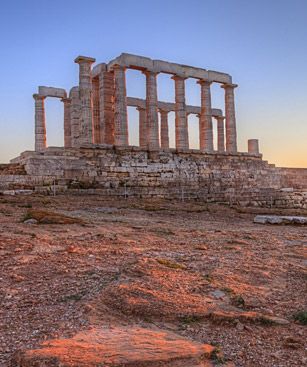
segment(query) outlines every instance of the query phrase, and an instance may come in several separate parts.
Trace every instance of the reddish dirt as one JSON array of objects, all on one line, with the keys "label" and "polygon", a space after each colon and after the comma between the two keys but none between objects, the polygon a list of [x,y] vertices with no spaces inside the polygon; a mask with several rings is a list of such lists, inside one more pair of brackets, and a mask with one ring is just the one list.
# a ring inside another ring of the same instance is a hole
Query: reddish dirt
[{"label": "reddish dirt", "polygon": [[[269,226],[257,225],[252,222],[254,215],[221,206],[190,203],[145,202],[124,200],[107,200],[94,196],[62,196],[54,197],[32,196],[1,196],[0,201],[0,305],[0,366],[46,366],[29,360],[29,356],[49,350],[52,356],[62,359],[68,353],[66,348],[81,335],[90,335],[90,330],[105,330],[101,337],[116,341],[116,330],[126,330],[126,334],[136,329],[151,332],[155,330],[177,336],[178,342],[193,343],[198,346],[209,344],[216,348],[207,365],[260,366],[302,366],[307,363],[306,348],[306,326],[294,320],[295,313],[306,310],[306,259],[307,228],[296,226]],[[24,224],[23,219],[28,217],[29,211],[44,211],[55,214],[51,222],[43,220],[41,224]],[[152,336],[151,340],[157,353],[167,345]],[[172,366],[170,355],[151,366]],[[140,359],[134,359],[133,365],[150,363],[137,348]],[[61,345],[66,351],[60,356],[50,346]],[[87,366],[83,359],[83,364],[63,362],[63,366]],[[77,223],[72,223],[67,217],[77,218]],[[81,358],[87,358],[88,348]],[[29,362],[21,362],[26,355]],[[73,348],[69,353],[78,354]],[[45,364],[52,367],[58,364]]]}]

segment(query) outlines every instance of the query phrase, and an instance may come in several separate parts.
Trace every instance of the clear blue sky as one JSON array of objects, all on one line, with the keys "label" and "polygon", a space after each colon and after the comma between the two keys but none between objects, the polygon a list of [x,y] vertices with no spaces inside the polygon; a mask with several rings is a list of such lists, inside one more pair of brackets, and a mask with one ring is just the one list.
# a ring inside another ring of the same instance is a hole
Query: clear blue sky
[{"label": "clear blue sky", "polygon": [[[239,149],[246,152],[248,138],[259,138],[261,151],[270,162],[285,166],[307,166],[307,0],[188,0],[128,0],[91,0],[2,0],[0,11],[0,162],[7,161],[24,150],[34,149],[34,103],[32,95],[40,84],[68,88],[78,83],[78,68],[72,61],[79,54],[95,57],[98,62],[107,62],[122,52],[126,52],[226,72],[233,76],[233,81],[239,85],[236,96]],[[48,99],[46,103],[48,145],[60,145],[63,140],[62,106],[59,100]],[[145,92],[144,77],[133,70],[127,73],[127,94],[143,97]],[[166,75],[158,75],[159,99],[172,101],[174,97],[173,82]],[[194,80],[187,80],[187,102],[199,104],[199,87]],[[137,115],[129,108],[131,143],[137,142]],[[213,87],[213,107],[223,107],[223,94],[221,88]],[[189,120],[192,146],[197,145],[196,119]],[[173,136],[173,116],[170,115],[171,132]]]}]

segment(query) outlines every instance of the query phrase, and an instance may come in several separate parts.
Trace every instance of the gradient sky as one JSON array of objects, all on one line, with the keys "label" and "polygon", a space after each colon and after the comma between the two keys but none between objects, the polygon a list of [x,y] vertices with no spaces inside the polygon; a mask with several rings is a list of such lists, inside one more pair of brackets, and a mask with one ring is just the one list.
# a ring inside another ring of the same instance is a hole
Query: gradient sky
[{"label": "gradient sky", "polygon": [[[229,73],[239,86],[236,91],[237,126],[239,151],[247,151],[247,138],[259,138],[260,149],[265,159],[280,166],[307,167],[307,0],[154,0],[150,1],[142,0],[91,0],[2,0],[0,10],[0,162],[6,162],[25,150],[32,150],[34,143],[34,101],[32,97],[39,85],[62,87],[68,90],[78,83],[78,67],[73,61],[79,54],[95,57],[98,62],[107,62],[122,53],[126,52]],[[48,145],[63,145],[63,105],[58,99],[47,99],[46,104]],[[127,91],[130,96],[145,97],[144,76],[137,71],[127,71]],[[174,82],[166,75],[158,75],[158,92],[160,100],[174,101]],[[186,81],[187,104],[200,104],[199,87],[193,78]],[[130,143],[134,145],[137,141],[137,113],[129,107],[129,121]],[[223,90],[217,85],[212,88],[213,107],[223,108]],[[197,147],[197,122],[195,117],[190,117],[189,124],[191,147]],[[171,142],[174,143],[174,115],[170,113]]]}]

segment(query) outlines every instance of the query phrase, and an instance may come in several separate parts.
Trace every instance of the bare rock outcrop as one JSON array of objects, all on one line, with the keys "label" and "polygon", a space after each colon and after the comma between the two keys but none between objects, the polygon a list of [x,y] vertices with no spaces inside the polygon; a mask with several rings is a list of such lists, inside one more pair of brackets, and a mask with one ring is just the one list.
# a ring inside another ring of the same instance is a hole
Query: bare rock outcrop
[{"label": "bare rock outcrop", "polygon": [[53,340],[43,343],[41,349],[30,350],[17,355],[13,364],[14,367],[92,367],[97,366],[120,367],[145,367],[149,366],[178,367],[188,366],[195,367],[213,366],[209,359],[214,349],[212,346],[195,342],[181,337],[173,333],[159,329],[154,330],[137,327],[113,327],[111,328],[100,328],[78,333],[73,338]]}]

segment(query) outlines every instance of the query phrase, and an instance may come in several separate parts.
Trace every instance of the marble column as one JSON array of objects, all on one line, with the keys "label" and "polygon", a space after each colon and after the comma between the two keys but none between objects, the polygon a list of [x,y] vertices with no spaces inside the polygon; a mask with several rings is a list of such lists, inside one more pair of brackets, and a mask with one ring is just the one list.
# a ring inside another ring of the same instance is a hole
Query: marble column
[{"label": "marble column", "polygon": [[93,79],[92,80],[92,90],[93,110],[93,124],[94,128],[93,132],[93,142],[96,144],[101,144],[102,142],[102,135],[103,133],[100,128],[100,110],[99,89],[99,78],[97,77]]},{"label": "marble column", "polygon": [[185,99],[185,78],[180,76],[175,75],[171,78],[175,81],[175,134],[176,148],[185,150],[190,148],[189,147],[188,131],[187,118]]},{"label": "marble column", "polygon": [[78,147],[80,144],[79,138],[80,136],[80,126],[81,106],[79,92],[79,87],[72,87],[70,91],[69,96],[71,100],[71,106],[70,110],[71,118],[71,146],[74,147]]},{"label": "marble column", "polygon": [[225,147],[224,128],[224,116],[216,116],[215,118],[217,122],[217,149],[219,152],[223,152],[225,151]]},{"label": "marble column", "polygon": [[168,111],[161,109],[159,109],[161,119],[160,122],[160,130],[161,144],[161,148],[164,149],[169,149],[169,137],[168,118]]},{"label": "marble column", "polygon": [[258,139],[249,139],[248,142],[248,153],[253,154],[259,154],[259,143]]},{"label": "marble column", "polygon": [[208,152],[213,152],[213,128],[212,124],[211,103],[211,93],[210,88],[211,82],[205,80],[201,80],[197,83],[199,83],[201,87],[201,106],[200,129],[200,133],[199,131],[200,139],[200,150]]},{"label": "marble column", "polygon": [[157,86],[156,77],[158,73],[150,71],[144,71],[146,78],[146,112],[147,130],[147,134],[148,150],[159,150],[160,145],[159,142],[159,134],[158,111]]},{"label": "marble column", "polygon": [[147,135],[146,116],[146,109],[141,107],[137,107],[136,109],[138,110],[139,114],[139,146],[142,148],[147,149]]},{"label": "marble column", "polygon": [[198,122],[199,128],[199,148],[200,150],[201,142],[201,132],[200,134],[201,130],[201,114],[196,114],[197,119],[198,117],[199,124]]},{"label": "marble column", "polygon": [[79,63],[79,92],[81,105],[80,126],[80,143],[94,143],[94,136],[93,113],[92,88],[92,80],[91,69],[92,65],[96,60],[93,58],[80,56],[75,59],[75,63]]},{"label": "marble column", "polygon": [[113,106],[114,104],[114,96],[115,92],[114,79],[114,73],[111,71],[102,70],[99,75],[99,87],[100,109],[100,124],[101,142],[105,144],[115,144],[114,129],[115,125],[114,110]]},{"label": "marble column", "polygon": [[46,147],[46,127],[45,112],[45,108],[44,103],[45,97],[38,94],[34,94],[33,97],[35,101],[35,151],[41,151],[45,149]]},{"label": "marble column", "polygon": [[225,84],[221,86],[225,91],[225,104],[226,126],[226,151],[234,153],[237,152],[237,144],[236,121],[235,110],[234,93],[234,89],[238,86],[234,84]]},{"label": "marble column", "polygon": [[71,99],[69,98],[64,98],[60,101],[62,101],[64,105],[64,146],[65,148],[69,148],[72,147],[71,128]]},{"label": "marble column", "polygon": [[114,128],[114,144],[121,146],[129,145],[128,132],[128,121],[127,106],[126,87],[125,68],[119,65],[113,66],[114,76],[114,88],[115,86],[114,94],[114,119],[115,123]]}]

